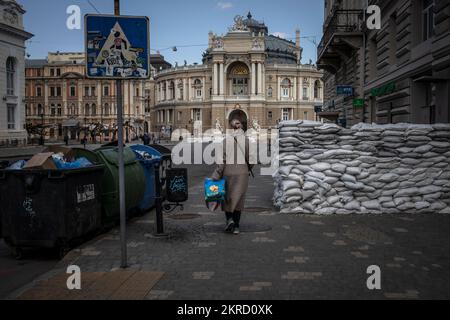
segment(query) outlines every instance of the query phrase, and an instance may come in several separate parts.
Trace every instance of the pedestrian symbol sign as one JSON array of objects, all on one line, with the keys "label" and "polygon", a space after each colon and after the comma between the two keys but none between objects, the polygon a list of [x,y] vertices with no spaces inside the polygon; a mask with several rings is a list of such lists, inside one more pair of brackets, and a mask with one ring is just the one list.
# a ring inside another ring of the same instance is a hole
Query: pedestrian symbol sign
[{"label": "pedestrian symbol sign", "polygon": [[108,15],[85,15],[86,73],[88,78],[129,79],[144,79],[149,78],[150,74],[149,53],[149,19],[145,17],[115,16]]}]

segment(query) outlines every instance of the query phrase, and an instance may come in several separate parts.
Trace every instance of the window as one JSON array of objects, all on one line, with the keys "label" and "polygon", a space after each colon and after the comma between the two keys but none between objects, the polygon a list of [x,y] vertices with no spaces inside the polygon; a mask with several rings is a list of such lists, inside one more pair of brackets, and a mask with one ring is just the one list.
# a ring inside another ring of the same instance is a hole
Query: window
[{"label": "window", "polygon": [[285,121],[292,120],[290,119],[291,117],[291,113],[292,109],[285,108],[283,109],[282,110],[282,120]]},{"label": "window", "polygon": [[91,87],[91,96],[94,96],[95,98],[96,94],[96,87],[92,86],[94,87]]},{"label": "window", "polygon": [[303,87],[303,100],[307,100],[309,99],[308,94],[308,89],[307,87]]},{"label": "window", "polygon": [[232,80],[233,86],[233,95],[237,96],[242,95],[248,95],[248,78],[235,78]]},{"label": "window", "polygon": [[75,86],[71,86],[70,89],[70,95],[71,97],[75,97],[76,95],[76,90]]},{"label": "window", "polygon": [[37,77],[41,77],[41,69],[37,69],[37,74],[36,72],[37,76]]},{"label": "window", "polygon": [[86,85],[85,90],[84,96],[87,97],[89,96],[89,86],[88,88]]},{"label": "window", "polygon": [[104,114],[105,116],[109,116],[110,114],[110,108],[108,104],[106,103],[104,106]]},{"label": "window", "polygon": [[56,75],[59,77],[61,74],[61,69],[57,68],[56,71]]},{"label": "window", "polygon": [[180,110],[177,115],[177,120],[178,122],[181,121],[182,117],[182,113]]},{"label": "window", "polygon": [[56,108],[54,104],[51,104],[50,110],[51,112],[51,116],[54,117],[56,116]]},{"label": "window", "polygon": [[55,87],[50,87],[50,96],[52,97],[56,96],[56,94]]},{"label": "window", "polygon": [[96,105],[94,104],[92,104],[92,108],[91,113],[92,111],[92,116],[96,116],[97,114]]},{"label": "window", "polygon": [[268,119],[272,119],[273,117],[273,112],[272,111],[268,111]]},{"label": "window", "polygon": [[203,96],[202,91],[202,83],[200,79],[197,79],[194,81],[195,93],[196,98],[201,98]]},{"label": "window", "polygon": [[316,80],[314,86],[314,98],[317,99],[321,99],[321,84],[319,80]]},{"label": "window", "polygon": [[139,88],[136,88],[136,97],[139,97],[140,96],[140,92]]},{"label": "window", "polygon": [[105,86],[104,89],[104,96],[109,96],[109,86]]},{"label": "window", "polygon": [[193,120],[196,121],[200,121],[202,120],[202,116],[201,109],[193,109]]},{"label": "window", "polygon": [[85,116],[89,116],[90,112],[90,108],[89,104],[86,104],[85,107],[85,111],[84,109],[85,113]]},{"label": "window", "polygon": [[61,104],[58,104],[57,109],[57,114],[60,118],[62,115],[62,108]]},{"label": "window", "polygon": [[8,104],[7,107],[7,126],[9,130],[13,130],[16,129],[15,119],[16,105],[12,104]]},{"label": "window", "polygon": [[273,95],[273,88],[271,87],[269,87],[267,91],[268,93],[268,97],[272,97]]},{"label": "window", "polygon": [[52,67],[52,69],[50,69],[50,76],[53,77],[55,76],[55,71]]},{"label": "window", "polygon": [[306,120],[308,120],[308,112],[306,111],[304,111],[303,115],[303,119]]},{"label": "window", "polygon": [[43,113],[43,109],[41,104],[38,104],[38,107],[37,111],[39,116],[41,116],[45,113]]},{"label": "window", "polygon": [[289,79],[285,78],[281,83],[281,94],[282,98],[289,98],[290,94],[291,85],[291,81]]},{"label": "window", "polygon": [[36,95],[37,97],[41,97],[42,95],[42,88],[41,87],[37,87],[36,90]]},{"label": "window", "polygon": [[7,85],[7,95],[14,95],[15,91],[15,84],[14,86],[15,78],[15,63],[14,58],[10,57],[9,57],[6,62]]},{"label": "window", "polygon": [[56,96],[60,97],[62,94],[62,92],[61,87],[56,87]]},{"label": "window", "polygon": [[422,33],[423,41],[425,41],[429,39],[433,36],[434,32],[434,12],[433,14],[434,6],[434,0],[423,0],[422,17]]}]

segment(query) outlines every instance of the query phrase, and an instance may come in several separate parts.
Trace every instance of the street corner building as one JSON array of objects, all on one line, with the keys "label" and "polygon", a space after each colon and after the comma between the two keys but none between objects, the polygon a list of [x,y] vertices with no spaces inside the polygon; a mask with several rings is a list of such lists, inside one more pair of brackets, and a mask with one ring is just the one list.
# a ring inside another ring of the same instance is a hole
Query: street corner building
[{"label": "street corner building", "polygon": [[[318,49],[318,67],[324,70],[324,82],[325,88],[324,109],[320,116],[331,121],[335,121],[344,126],[350,126],[360,122],[384,124],[401,122],[423,124],[450,123],[450,12],[450,0],[325,0],[325,20],[323,28],[324,34]],[[381,10],[381,29],[370,29],[366,23],[371,14],[366,12],[367,5],[377,5]]]},{"label": "street corner building", "polygon": [[24,75],[25,69],[25,41],[34,36],[24,30],[23,21],[23,17],[25,11],[20,4],[13,0],[0,0],[0,147],[5,146],[14,146],[25,145],[27,141],[27,134],[24,127],[25,121],[25,109],[24,105],[25,91],[25,79]]},{"label": "street corner building", "polygon": [[300,31],[296,30],[296,38],[294,42],[269,34],[268,27],[263,23],[255,20],[249,12],[247,17],[236,16],[233,25],[225,35],[217,35],[210,31],[208,48],[203,55],[202,64],[176,66],[155,74],[155,90],[156,100],[152,118],[153,131],[169,135],[176,129],[186,130],[196,136],[209,129],[228,129],[228,120],[237,115],[243,122],[245,127],[275,128],[279,122],[292,119],[315,120],[315,110],[323,104],[323,92],[322,73],[312,63],[302,64],[302,49],[300,45]]},{"label": "street corner building", "polygon": [[[81,140],[87,135],[88,139],[116,140],[117,136],[117,110],[115,81],[109,80],[88,79],[86,76],[85,53],[69,52],[49,52],[47,59],[27,59],[26,64],[26,113],[27,125],[31,137],[38,139],[41,133],[47,141],[60,141],[67,135],[70,140]],[[159,54],[152,54],[150,58],[151,64],[151,78],[143,80],[124,80],[122,89],[124,102],[124,135],[127,140],[136,139],[144,133],[150,133],[150,119],[151,108],[154,103],[154,74],[159,71],[172,66]]]}]

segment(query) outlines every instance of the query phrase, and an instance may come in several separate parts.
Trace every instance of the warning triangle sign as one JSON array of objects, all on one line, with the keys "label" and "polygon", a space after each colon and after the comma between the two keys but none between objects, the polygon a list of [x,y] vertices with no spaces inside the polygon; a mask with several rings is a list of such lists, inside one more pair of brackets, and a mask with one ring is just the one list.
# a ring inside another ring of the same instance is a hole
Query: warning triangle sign
[{"label": "warning triangle sign", "polygon": [[103,65],[108,58],[113,56],[117,59],[109,60],[110,61],[116,61],[112,65],[108,62],[110,66],[124,66],[125,62],[123,58],[129,61],[134,61],[136,57],[135,53],[130,51],[131,45],[128,39],[119,23],[120,22],[116,22],[100,52],[99,56],[97,57],[96,62],[99,65]]}]

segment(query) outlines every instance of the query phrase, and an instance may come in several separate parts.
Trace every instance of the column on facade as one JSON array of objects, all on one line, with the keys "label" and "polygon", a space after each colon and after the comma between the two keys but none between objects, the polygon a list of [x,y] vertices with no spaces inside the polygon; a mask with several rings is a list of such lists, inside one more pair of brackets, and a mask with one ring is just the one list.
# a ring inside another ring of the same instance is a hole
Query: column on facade
[{"label": "column on facade", "polygon": [[49,98],[49,90],[48,83],[49,82],[45,81],[44,90],[44,94],[45,100],[43,108],[44,116],[47,114],[48,114],[48,110]]},{"label": "column on facade", "polygon": [[256,95],[256,65],[253,61],[251,67],[252,68],[251,75],[252,73],[251,80],[251,95]]},{"label": "column on facade", "polygon": [[62,88],[62,106],[63,116],[67,116],[68,112],[67,111],[67,81],[63,81]]},{"label": "column on facade", "polygon": [[188,80],[188,91],[187,89],[188,97],[188,101],[192,100],[192,91],[191,93],[192,87],[192,80],[190,77]]},{"label": "column on facade", "polygon": [[258,76],[258,92],[257,90],[258,95],[261,95],[262,93],[262,63],[258,63],[257,66],[258,74],[257,78]]},{"label": "column on facade", "polygon": [[297,91],[297,76],[294,77],[293,92],[293,98],[296,102],[298,100]]},{"label": "column on facade", "polygon": [[303,77],[301,76],[299,77],[298,86],[298,99],[299,101],[303,100]]},{"label": "column on facade", "polygon": [[83,100],[83,81],[80,80],[78,83],[78,92],[77,90],[78,98],[78,110],[77,114],[80,116],[84,115]]},{"label": "column on facade", "polygon": [[202,82],[203,85],[202,90],[202,100],[205,100],[206,98],[206,77],[203,77]]},{"label": "column on facade", "polygon": [[179,90],[178,86],[179,82],[179,79],[175,79],[174,84],[174,92],[175,100],[178,101],[179,99]]},{"label": "column on facade", "polygon": [[185,102],[187,100],[187,96],[186,83],[186,78],[184,78],[182,79],[183,83],[183,97],[182,97]]},{"label": "column on facade", "polygon": [[101,81],[98,81],[97,84],[97,102],[98,108],[97,106],[98,114],[103,114],[102,97],[103,94],[102,89],[102,85]]},{"label": "column on facade", "polygon": [[281,100],[281,78],[279,75],[277,78],[277,94],[278,100]]},{"label": "column on facade", "polygon": [[219,93],[220,95],[224,95],[224,64],[222,61],[219,66],[219,85],[220,83],[219,89]]},{"label": "column on facade", "polygon": [[213,92],[214,96],[217,96],[219,94],[218,89],[218,84],[219,80],[218,79],[219,70],[219,65],[218,63],[214,63],[213,66]]}]

